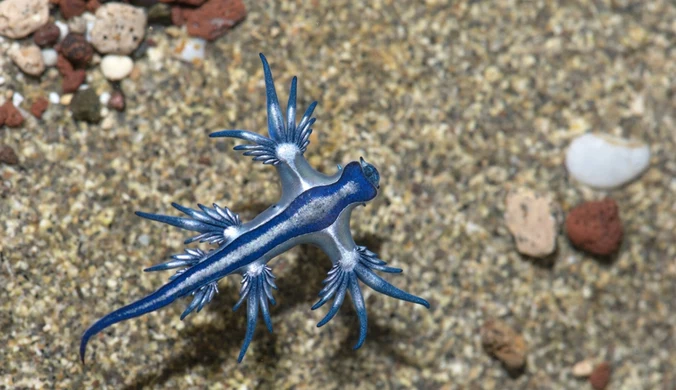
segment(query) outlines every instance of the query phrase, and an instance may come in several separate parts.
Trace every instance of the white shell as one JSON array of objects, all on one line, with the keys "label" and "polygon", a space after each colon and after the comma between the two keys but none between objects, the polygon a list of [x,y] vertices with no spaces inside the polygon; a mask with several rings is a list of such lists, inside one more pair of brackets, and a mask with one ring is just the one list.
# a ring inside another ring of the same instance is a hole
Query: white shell
[{"label": "white shell", "polygon": [[638,141],[621,138],[605,134],[589,133],[580,136],[573,140],[566,153],[565,165],[570,175],[578,181],[595,188],[604,189],[611,189],[619,187],[638,177],[649,165],[650,151],[647,145]]}]

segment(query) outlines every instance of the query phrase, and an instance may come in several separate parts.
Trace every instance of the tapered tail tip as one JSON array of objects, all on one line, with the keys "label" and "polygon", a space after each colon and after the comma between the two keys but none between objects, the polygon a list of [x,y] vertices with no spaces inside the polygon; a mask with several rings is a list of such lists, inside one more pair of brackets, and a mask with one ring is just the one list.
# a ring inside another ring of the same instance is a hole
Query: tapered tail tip
[{"label": "tapered tail tip", "polygon": [[81,342],[79,351],[80,355],[80,359],[83,365],[85,365],[85,360],[86,348],[88,341],[89,338],[84,335],[83,336]]},{"label": "tapered tail tip", "polygon": [[417,298],[420,300],[414,303],[417,303],[424,306],[428,309],[430,309],[430,305],[428,301],[424,299],[420,298]]}]

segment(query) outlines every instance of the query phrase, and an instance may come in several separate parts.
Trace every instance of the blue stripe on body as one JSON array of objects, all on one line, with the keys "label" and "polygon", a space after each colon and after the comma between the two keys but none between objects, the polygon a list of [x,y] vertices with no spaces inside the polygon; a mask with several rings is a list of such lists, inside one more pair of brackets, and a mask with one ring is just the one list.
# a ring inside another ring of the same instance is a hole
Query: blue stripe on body
[{"label": "blue stripe on body", "polygon": [[[324,186],[312,188],[299,195],[286,209],[262,225],[248,232],[242,234],[227,246],[216,251],[206,259],[176,278],[176,282],[184,281],[192,275],[211,266],[235,251],[244,244],[254,241],[293,217],[303,207],[309,204],[314,200],[336,193],[349,182],[356,183],[358,190],[354,193],[342,198],[333,208],[326,210],[316,219],[302,225],[295,226],[290,230],[278,235],[266,245],[262,246],[219,272],[212,275],[207,279],[200,281],[200,286],[222,278],[262,257],[271,250],[285,242],[299,236],[323,230],[333,224],[343,210],[350,204],[365,202],[375,197],[377,191],[364,177],[359,163],[354,162],[347,165],[344,169],[340,179],[335,183]],[[191,286],[180,292],[179,297],[189,293],[196,288],[191,282]]]}]

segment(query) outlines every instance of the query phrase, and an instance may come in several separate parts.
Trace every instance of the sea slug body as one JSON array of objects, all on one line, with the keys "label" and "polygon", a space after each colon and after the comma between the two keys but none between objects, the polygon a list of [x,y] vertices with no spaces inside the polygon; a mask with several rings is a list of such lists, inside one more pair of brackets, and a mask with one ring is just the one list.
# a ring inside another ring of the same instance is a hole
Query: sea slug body
[{"label": "sea slug body", "polygon": [[211,137],[239,138],[252,144],[234,146],[252,159],[274,166],[279,174],[282,194],[278,202],[248,222],[242,222],[237,214],[225,207],[199,205],[199,209],[192,209],[176,204],[172,205],[187,216],[179,217],[137,212],[138,216],[198,233],[184,244],[196,242],[212,244],[217,248],[207,251],[189,248],[182,254],[174,255],[170,261],[145,269],[151,271],[178,269],[165,285],[149,295],[108,314],[91,325],[82,335],[79,357],[84,361],[87,343],[95,335],[113,324],[160,309],[181,297],[192,296],[192,300],[183,313],[181,319],[195,311],[199,312],[217,294],[217,281],[232,274],[242,275],[240,298],[234,308],[247,304],[247,329],[238,360],[242,360],[253,337],[260,311],[267,328],[272,332],[269,305],[274,305],[273,290],[277,289],[269,262],[278,255],[299,244],[317,245],[329,256],[332,265],[313,311],[333,299],[329,312],[317,325],[322,326],[333,318],[349,292],[360,323],[359,337],[355,349],[364,343],[367,332],[367,314],[359,281],[379,292],[398,299],[420,304],[429,308],[428,301],[403,291],[384,280],[374,272],[399,273],[401,269],[389,267],[367,248],[356,245],[349,230],[351,213],[356,206],[365,204],[378,194],[380,176],[375,167],[362,159],[349,163],[332,175],[325,175],[312,168],[304,157],[315,118],[311,117],[317,102],[310,105],[300,121],[296,125],[296,76],[292,80],[285,122],[283,118],[267,59],[261,54],[265,79],[269,137],[243,130],[227,130],[211,133]]}]

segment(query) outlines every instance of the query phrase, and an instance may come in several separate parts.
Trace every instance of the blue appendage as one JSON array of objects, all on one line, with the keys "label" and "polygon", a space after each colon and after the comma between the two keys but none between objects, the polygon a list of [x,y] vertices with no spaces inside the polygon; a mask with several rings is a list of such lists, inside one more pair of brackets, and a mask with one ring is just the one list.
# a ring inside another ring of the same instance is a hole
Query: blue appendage
[{"label": "blue appendage", "polygon": [[238,362],[241,362],[252,340],[257,323],[259,307],[267,328],[272,334],[273,330],[269,309],[269,304],[275,305],[276,303],[271,291],[278,288],[274,282],[275,278],[271,271],[271,267],[265,266],[257,274],[249,273],[244,274],[240,291],[240,298],[233,308],[235,312],[242,304],[246,299],[247,305],[247,326],[245,338],[238,357]]},{"label": "blue appendage", "polygon": [[201,211],[188,208],[180,205],[172,202],[172,206],[190,217],[189,218],[168,216],[137,211],[135,214],[143,218],[167,224],[187,230],[199,232],[200,234],[188,239],[183,243],[188,244],[196,241],[216,244],[222,244],[225,240],[224,230],[233,226],[240,226],[241,222],[239,216],[226,207],[221,207],[214,203],[213,209],[201,204],[197,204]]},{"label": "blue appendage", "polygon": [[310,104],[298,125],[295,125],[297,78],[293,76],[287,108],[287,116],[285,125],[274,85],[270,68],[265,56],[261,54],[260,57],[263,63],[265,79],[268,117],[268,128],[269,138],[246,130],[224,130],[210,134],[210,137],[227,137],[243,139],[256,145],[237,145],[234,150],[243,150],[245,156],[253,156],[253,161],[261,161],[265,164],[279,165],[280,160],[277,154],[277,146],[286,143],[296,145],[302,154],[310,143],[309,138],[312,132],[312,126],[317,118],[312,118],[312,114],[317,104],[316,101]]},{"label": "blue appendage", "polygon": [[367,314],[364,301],[358,281],[359,279],[374,290],[398,299],[420,304],[428,308],[430,307],[427,301],[397,288],[375,274],[372,270],[377,270],[389,273],[401,273],[401,269],[386,266],[385,262],[377,258],[376,254],[359,245],[357,249],[359,256],[357,263],[350,269],[344,267],[341,263],[334,264],[323,283],[324,287],[319,294],[320,300],[311,307],[313,311],[324,305],[329,300],[333,298],[333,302],[326,316],[318,323],[318,327],[325,325],[336,315],[343,303],[346,293],[349,292],[360,323],[359,339],[353,349],[359,349],[366,339],[367,331]]}]

